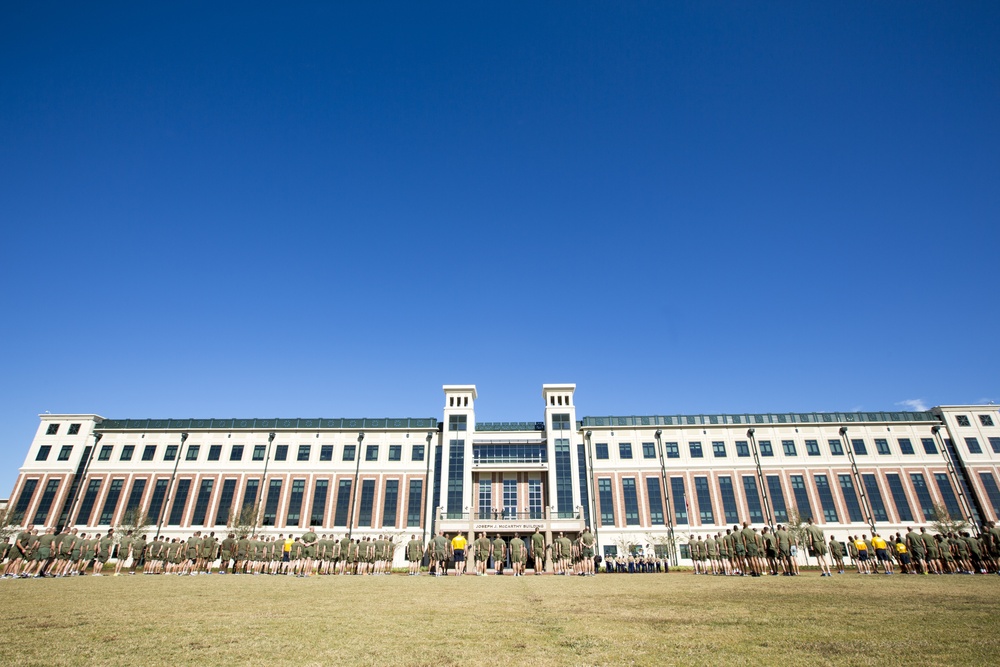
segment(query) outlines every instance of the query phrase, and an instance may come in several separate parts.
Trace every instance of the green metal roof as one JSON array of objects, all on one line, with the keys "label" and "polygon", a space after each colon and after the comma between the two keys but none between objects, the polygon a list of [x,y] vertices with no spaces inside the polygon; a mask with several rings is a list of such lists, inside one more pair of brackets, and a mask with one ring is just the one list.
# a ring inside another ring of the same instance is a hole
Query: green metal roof
[{"label": "green metal roof", "polygon": [[581,427],[647,426],[730,425],[801,424],[839,424],[864,423],[921,422],[940,423],[939,418],[930,411],[923,412],[870,412],[790,413],[762,413],[699,415],[583,417]]},{"label": "green metal roof", "polygon": [[285,418],[263,419],[252,418],[246,419],[233,418],[221,419],[207,418],[205,419],[106,419],[94,428],[98,431],[125,430],[235,430],[292,429],[296,430],[355,429],[437,429],[439,421],[435,418],[360,418],[356,419],[340,418]]}]

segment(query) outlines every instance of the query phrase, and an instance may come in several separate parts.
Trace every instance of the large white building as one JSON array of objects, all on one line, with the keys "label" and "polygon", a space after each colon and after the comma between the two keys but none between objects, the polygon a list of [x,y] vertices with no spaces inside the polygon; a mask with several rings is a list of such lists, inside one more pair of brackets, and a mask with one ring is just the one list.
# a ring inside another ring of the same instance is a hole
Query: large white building
[{"label": "large white building", "polygon": [[809,413],[620,416],[577,416],[573,384],[543,385],[539,419],[527,422],[476,422],[474,385],[444,385],[443,417],[402,418],[106,419],[94,414],[43,415],[9,500],[27,523],[104,530],[119,523],[127,509],[141,508],[153,519],[152,533],[184,537],[196,530],[224,531],[232,511],[260,502],[261,532],[298,534],[315,525],[320,533],[361,536],[403,532],[425,537],[435,530],[498,533],[506,536],[533,531],[576,533],[591,524],[605,555],[630,544],[654,545],[684,559],[688,535],[706,535],[745,520],[759,526],[784,522],[793,507],[842,539],[850,532],[893,531],[930,521],[935,503],[977,525],[1000,516],[1000,418],[994,405],[940,406],[926,412]]}]

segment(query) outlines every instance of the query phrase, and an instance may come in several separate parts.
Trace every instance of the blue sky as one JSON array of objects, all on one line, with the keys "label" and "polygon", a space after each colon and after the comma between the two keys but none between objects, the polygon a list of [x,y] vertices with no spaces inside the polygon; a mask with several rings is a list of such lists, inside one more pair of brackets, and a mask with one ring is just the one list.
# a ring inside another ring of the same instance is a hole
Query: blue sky
[{"label": "blue sky", "polygon": [[579,415],[879,409],[1000,400],[996,301],[1000,199],[1000,4],[986,3],[692,3],[365,4],[363,8],[329,5],[34,3],[6,6],[0,26],[0,272],[4,369],[0,377],[0,497],[9,492],[43,411],[95,413],[108,417],[439,416],[444,383],[477,383],[480,420],[538,419],[542,382],[576,382]]}]

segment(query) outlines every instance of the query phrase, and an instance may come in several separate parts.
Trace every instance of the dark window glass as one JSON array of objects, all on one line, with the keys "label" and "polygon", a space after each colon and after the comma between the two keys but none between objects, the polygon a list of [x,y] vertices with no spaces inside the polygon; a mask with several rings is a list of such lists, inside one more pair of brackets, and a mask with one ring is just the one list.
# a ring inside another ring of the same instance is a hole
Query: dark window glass
[{"label": "dark window glass", "polygon": [[191,479],[182,479],[177,482],[176,492],[169,516],[168,525],[179,525],[182,521],[191,484]]},{"label": "dark window glass", "polygon": [[310,518],[310,526],[323,526],[325,522],[325,511],[329,485],[329,480],[316,480],[314,493]]},{"label": "dark window glass", "polygon": [[288,454],[288,444],[282,444],[275,447],[275,454],[274,461],[286,461]]},{"label": "dark window glass", "polygon": [[952,519],[962,519],[964,516],[959,504],[951,482],[946,474],[937,472],[934,476],[945,505],[947,511]]},{"label": "dark window glass", "polygon": [[639,525],[639,516],[638,501],[636,485],[634,478],[623,478],[622,481],[626,525]]},{"label": "dark window glass", "polygon": [[740,520],[731,476],[719,476],[720,496],[722,500],[725,519],[726,523],[736,523]]},{"label": "dark window glass", "polygon": [[264,461],[266,454],[266,447],[263,445],[255,445],[253,450],[252,457],[252,461]]},{"label": "dark window glass", "polygon": [[202,526],[207,525],[205,521],[214,483],[214,479],[202,479],[200,487],[195,503],[191,524],[193,526]]},{"label": "dark window glass", "polygon": [[605,460],[609,459],[609,452],[607,443],[595,443],[595,457],[599,460]]},{"label": "dark window glass", "polygon": [[911,440],[908,438],[899,438],[897,441],[899,445],[901,453],[904,455],[914,455],[914,449]]},{"label": "dark window glass", "polygon": [[981,472],[980,477],[996,516],[1000,516],[1000,490],[992,473],[986,472]]},{"label": "dark window glass", "polygon": [[207,459],[209,461],[220,461],[221,455],[222,445],[215,444],[217,445],[211,445],[209,451]]},{"label": "dark window glass", "polygon": [[68,435],[74,435],[79,434],[81,424],[77,423],[70,423],[68,430]]},{"label": "dark window glass", "polygon": [[106,461],[110,460],[112,454],[113,446],[111,445],[105,445],[101,447],[98,456],[98,461]]},{"label": "dark window glass", "polygon": [[226,479],[224,481],[217,508],[215,523],[216,526],[226,526],[229,521],[230,512],[232,508],[237,483],[237,479]]},{"label": "dark window glass", "polygon": [[857,494],[852,477],[848,474],[839,474],[838,479],[845,501],[846,506],[848,510],[850,522],[859,523],[864,522],[864,517],[858,499]]},{"label": "dark window glass", "polygon": [[693,458],[702,458],[703,456],[702,446],[700,442],[690,442],[689,445],[690,456]]},{"label": "dark window glass", "polygon": [[670,459],[674,459],[679,458],[679,447],[677,442],[667,442],[662,444],[664,444],[665,454],[666,458]]},{"label": "dark window glass", "polygon": [[805,443],[808,456],[820,456],[820,451],[817,440],[806,440]]},{"label": "dark window glass", "polygon": [[750,457],[750,451],[748,441],[736,441],[735,444],[737,455],[739,457]]},{"label": "dark window glass", "polygon": [[148,515],[152,524],[159,524],[160,519],[166,492],[170,481],[166,479],[158,479],[155,483],[148,511]]},{"label": "dark window glass", "polygon": [[867,455],[867,449],[865,443],[863,439],[852,439],[851,444],[855,455]]},{"label": "dark window glass", "polygon": [[956,415],[956,419],[958,426],[964,427],[968,427],[971,425],[968,417],[964,415]]},{"label": "dark window glass", "polygon": [[[591,522],[591,513],[587,479],[587,464],[585,448],[582,443],[577,445],[578,463],[578,469],[580,472],[578,479],[580,496],[584,514],[585,525],[593,525]],[[529,483],[529,513],[536,508],[533,507],[532,488],[533,484]]]},{"label": "dark window glass", "polygon": [[271,526],[275,525],[278,507],[281,495],[282,483],[282,479],[271,479],[268,486],[266,498],[264,502],[265,507],[263,515],[263,525],[267,526]]},{"label": "dark window glass", "polygon": [[698,504],[700,520],[702,525],[710,525],[714,524],[714,514],[711,502],[710,491],[707,477],[694,477],[694,483]]},{"label": "dark window glass", "polygon": [[553,430],[570,430],[570,416],[567,412],[561,414],[553,414],[552,419],[552,426]]},{"label": "dark window glass", "polygon": [[186,460],[190,461],[197,460],[200,450],[200,445],[192,445],[188,447],[186,455]]},{"label": "dark window glass", "polygon": [[656,526],[664,524],[664,515],[661,488],[661,480],[657,477],[646,477],[648,505],[649,503],[650,520],[652,525]]},{"label": "dark window glass", "polygon": [[347,526],[348,516],[351,499],[351,491],[352,481],[349,479],[341,479],[338,485],[338,491],[334,523],[335,526]]},{"label": "dark window glass", "polygon": [[979,443],[977,438],[973,437],[966,437],[965,440],[968,449],[971,454],[978,454],[982,453],[982,449]]},{"label": "dark window glass", "polygon": [[840,456],[844,454],[843,446],[841,440],[837,439],[829,439],[828,444],[830,448],[831,454],[835,456]]},{"label": "dark window glass", "polygon": [[392,479],[385,482],[385,489],[383,506],[382,527],[395,527],[398,501],[399,480]]},{"label": "dark window glass", "polygon": [[675,515],[675,523],[679,525],[685,525],[689,523],[688,518],[685,483],[684,478],[680,477],[670,477],[671,487],[671,493],[673,500],[673,507]]},{"label": "dark window glass", "polygon": [[719,458],[726,457],[726,449],[724,441],[713,441],[712,445],[713,449],[713,456]]},{"label": "dark window glass", "polygon": [[51,423],[47,425],[46,435],[54,435],[58,433],[59,424],[55,423]]},{"label": "dark window glass", "polygon": [[814,477],[822,510],[824,514],[824,520],[828,523],[835,523],[839,521],[831,489],[826,475],[816,474]]},{"label": "dark window glass", "polygon": [[[91,479],[89,482],[78,512],[76,520],[76,525],[88,525],[90,522],[90,516],[93,511],[102,482],[100,479]],[[37,480],[28,480],[35,484]]]},{"label": "dark window glass", "polygon": [[132,486],[126,506],[126,511],[133,511],[140,508],[143,494],[145,489],[146,483],[146,479],[135,479],[132,484]]},{"label": "dark window glass", "polygon": [[333,445],[322,445],[320,452],[320,461],[326,462],[328,461],[332,461],[333,455]]},{"label": "dark window glass", "polygon": [[782,445],[783,451],[785,456],[797,456],[797,452],[796,447],[794,441],[790,440],[783,440]]},{"label": "dark window glass", "polygon": [[155,457],[156,445],[146,445],[143,450],[142,461],[153,461]]},{"label": "dark window glass", "polygon": [[891,454],[887,439],[875,439],[875,442],[877,453],[881,455],[887,455]]},{"label": "dark window glass", "polygon": [[863,474],[862,478],[873,514],[874,518],[876,522],[882,522],[889,521],[881,492],[875,474]]},{"label": "dark window glass", "polygon": [[411,460],[414,461],[424,461],[425,453],[425,445],[413,445],[412,449]]},{"label": "dark window glass", "polygon": [[992,416],[987,414],[979,415],[979,419],[982,425],[987,427],[994,426],[994,422]]},{"label": "dark window glass", "polygon": [[365,461],[377,461],[378,459],[379,445],[369,445],[366,448]]},{"label": "dark window glass", "polygon": [[410,480],[409,487],[407,514],[407,527],[419,527],[421,524],[421,509],[423,489],[423,480]]},{"label": "dark window glass", "polygon": [[651,442],[642,442],[643,459],[652,459],[656,457],[655,450],[655,443]]},{"label": "dark window glass", "polygon": [[31,523],[36,524],[44,524],[48,517],[51,507],[60,484],[60,480],[56,479],[51,479],[47,481],[46,486],[41,497],[33,519]]},{"label": "dark window glass", "polygon": [[934,504],[932,499],[925,479],[923,475],[918,473],[913,473],[910,475],[912,484],[916,493],[925,522],[934,520]]},{"label": "dark window glass", "polygon": [[289,505],[286,520],[286,526],[290,527],[299,525],[300,521],[304,497],[305,479],[296,479],[292,481]]},{"label": "dark window glass", "polygon": [[759,441],[759,449],[761,457],[773,457],[773,451],[771,442],[767,440]]},{"label": "dark window glass", "polygon": [[247,480],[243,501],[244,508],[248,505],[252,507],[257,504],[260,481],[256,479]]},{"label": "dark window glass", "polygon": [[40,446],[36,455],[36,461],[46,461],[50,453],[51,449],[51,445],[43,445]]},{"label": "dark window glass", "polygon": [[297,461],[309,461],[311,452],[311,445],[299,445],[297,455]]},{"label": "dark window glass", "polygon": [[134,453],[134,445],[125,445],[122,450],[120,458],[121,461],[131,461]]},{"label": "dark window glass", "polygon": [[791,475],[790,480],[798,512],[801,520],[804,521],[813,515],[804,480],[803,475]]},{"label": "dark window glass", "polygon": [[63,445],[60,449],[57,459],[59,461],[66,461],[70,458],[72,451],[72,445]]},{"label": "dark window glass", "polygon": [[620,459],[632,459],[632,448],[630,443],[619,443],[619,453]]},{"label": "dark window glass", "polygon": [[375,480],[368,479],[362,481],[359,503],[359,527],[371,527],[372,523],[372,513],[374,501],[375,485]]},{"label": "dark window glass", "polygon": [[787,522],[788,518],[786,505],[780,478],[780,476],[774,475],[770,475],[766,477],[769,493],[774,514],[775,521],[782,523]]},{"label": "dark window glass", "polygon": [[172,461],[176,458],[177,454],[177,445],[168,445],[165,450],[164,461]]},{"label": "dark window glass", "polygon": [[568,518],[573,516],[572,478],[571,467],[571,454],[569,444],[569,439],[556,439],[555,448],[556,492],[558,518]]},{"label": "dark window glass", "polygon": [[901,521],[906,522],[912,522],[914,518],[899,475],[887,472],[886,477],[892,497]]},{"label": "dark window glass", "polygon": [[244,450],[244,445],[233,445],[231,450],[230,461],[241,461],[243,456]]},{"label": "dark window glass", "polygon": [[601,526],[613,526],[615,522],[611,484],[611,480],[607,478],[600,478],[598,481],[598,497],[600,508]]},{"label": "dark window glass", "polygon": [[992,449],[993,453],[1000,453],[1000,437],[989,437],[988,439]]},{"label": "dark window glass", "polygon": [[388,460],[391,461],[401,461],[401,445],[390,445],[389,447]]},{"label": "dark window glass", "polygon": [[756,477],[750,475],[746,475],[742,478],[749,511],[749,518],[752,523],[760,523],[764,522],[762,508]]},{"label": "dark window glass", "polygon": [[344,461],[354,461],[356,452],[356,445],[351,444],[346,446],[345,444],[342,459]]},{"label": "dark window glass", "polygon": [[449,431],[467,431],[467,415],[451,415],[449,418]]},{"label": "dark window glass", "polygon": [[934,455],[938,453],[937,450],[936,444],[933,438],[922,438],[921,441],[923,447],[926,454]]}]

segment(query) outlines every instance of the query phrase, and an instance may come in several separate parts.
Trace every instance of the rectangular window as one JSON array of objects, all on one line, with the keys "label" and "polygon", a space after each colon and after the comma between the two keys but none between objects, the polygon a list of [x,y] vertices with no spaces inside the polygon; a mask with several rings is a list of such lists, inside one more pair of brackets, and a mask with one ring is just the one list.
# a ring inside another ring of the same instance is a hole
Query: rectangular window
[{"label": "rectangular window", "polygon": [[912,522],[914,518],[899,475],[892,473],[887,473],[886,477],[890,491],[901,522]]},{"label": "rectangular window", "polygon": [[805,443],[807,451],[807,456],[820,456],[820,451],[817,440],[806,440]]},{"label": "rectangular window", "polygon": [[60,480],[56,479],[50,479],[47,483],[39,502],[32,524],[44,524],[48,517],[51,507],[60,484]]},{"label": "rectangular window", "polygon": [[449,431],[467,431],[467,415],[451,415],[449,418]]},{"label": "rectangular window", "polygon": [[356,445],[352,444],[344,446],[342,458],[343,461],[354,461],[356,453]]},{"label": "rectangular window", "polygon": [[609,451],[607,443],[595,443],[595,455],[598,460],[605,460],[609,459]]},{"label": "rectangular window", "polygon": [[286,520],[286,526],[291,527],[300,525],[301,515],[304,498],[305,479],[293,479],[291,489],[290,498]]},{"label": "rectangular window", "polygon": [[401,445],[389,445],[388,458],[389,462],[397,461],[401,461]]},{"label": "rectangular window", "polygon": [[223,485],[218,504],[215,520],[215,526],[225,526],[228,524],[232,507],[237,484],[237,479],[225,479]]},{"label": "rectangular window", "polygon": [[191,526],[202,526],[206,525],[206,517],[209,504],[214,483],[214,479],[203,479],[197,496],[192,517]]},{"label": "rectangular window", "polygon": [[642,442],[643,459],[652,459],[656,457],[655,448],[655,443],[651,442]]},{"label": "rectangular window", "polygon": [[963,427],[967,427],[971,426],[968,416],[962,415],[956,415],[956,419],[958,426]]},{"label": "rectangular window", "polygon": [[257,505],[260,480],[255,479],[247,480],[243,501],[243,507]]},{"label": "rectangular window", "polygon": [[868,495],[868,503],[872,509],[872,515],[876,521],[889,521],[889,516],[885,510],[885,503],[882,499],[882,491],[878,486],[878,481],[874,475],[862,475],[861,480],[865,485],[865,491]]},{"label": "rectangular window", "polygon": [[558,518],[571,518],[573,514],[573,507],[571,461],[571,454],[569,444],[569,439],[556,439],[555,444],[556,497]]},{"label": "rectangular window", "polygon": [[[90,522],[90,516],[93,510],[102,481],[99,479],[91,479],[89,482],[78,512],[76,520],[76,525],[88,525]],[[24,486],[26,491],[29,482],[32,484],[31,489],[33,492],[37,480],[28,480]],[[24,500],[24,492],[20,498]],[[26,505],[24,510],[18,509],[22,512],[27,509]]]},{"label": "rectangular window", "polygon": [[321,445],[320,455],[319,460],[322,462],[328,462],[332,461],[333,457],[333,445]]},{"label": "rectangular window", "polygon": [[461,439],[456,439],[449,442],[449,459],[447,485],[447,508],[448,518],[462,518],[463,512],[464,470],[464,463],[465,441]]},{"label": "rectangular window", "polygon": [[864,522],[864,516],[861,509],[852,476],[848,474],[840,474],[838,477],[839,482],[849,514],[849,518],[852,523],[860,523]]},{"label": "rectangular window", "polygon": [[924,477],[921,473],[912,473],[910,477],[925,521],[930,521],[934,520],[934,504]]},{"label": "rectangular window", "polygon": [[937,472],[934,476],[939,490],[944,501],[945,507],[947,511],[952,519],[962,519],[964,516],[959,504],[951,482],[947,474]]},{"label": "rectangular window", "polygon": [[267,495],[263,502],[265,506],[262,523],[266,526],[271,526],[275,525],[277,515],[277,511],[280,500],[283,479],[271,479],[266,491]]},{"label": "rectangular window", "polygon": [[366,448],[365,461],[377,461],[378,459],[379,445],[368,445]]},{"label": "rectangular window", "polygon": [[632,449],[630,443],[619,443],[619,453],[620,459],[632,459]]},{"label": "rectangular window", "polygon": [[938,453],[937,448],[935,442],[933,438],[922,438],[921,440],[924,450],[926,454],[934,455]]},{"label": "rectangular window", "polygon": [[288,445],[286,444],[275,445],[275,454],[274,461],[286,461],[288,454]]},{"label": "rectangular window", "polygon": [[146,483],[146,479],[134,479],[126,506],[126,511],[132,511],[140,509],[143,494],[145,489]]},{"label": "rectangular window", "polygon": [[176,493],[171,508],[168,521],[168,525],[180,525],[182,521],[191,484],[192,479],[182,479],[177,481]]},{"label": "rectangular window", "polygon": [[146,445],[143,450],[142,461],[153,461],[155,457],[156,445]]},{"label": "rectangular window", "polygon": [[988,439],[991,446],[992,451],[995,453],[1000,453],[1000,437],[989,437]]},{"label": "rectangular window", "polygon": [[759,445],[760,455],[764,457],[773,457],[773,451],[771,442],[767,440],[763,440],[765,441],[760,441]]},{"label": "rectangular window", "polygon": [[151,523],[158,524],[160,520],[164,502],[169,483],[169,479],[158,479],[155,483],[149,506],[148,513]]},{"label": "rectangular window", "polygon": [[55,423],[51,423],[47,425],[46,435],[54,435],[58,433],[59,424]]},{"label": "rectangular window", "polygon": [[65,461],[69,460],[72,452],[72,445],[63,445],[60,449],[57,459],[59,461]]},{"label": "rectangular window", "polygon": [[670,477],[671,487],[671,492],[673,499],[673,507],[675,515],[675,523],[678,525],[685,525],[689,523],[685,484],[684,478],[680,477]]},{"label": "rectangular window", "polygon": [[665,454],[666,458],[671,459],[675,459],[679,458],[679,447],[677,442],[664,442]]},{"label": "rectangular window", "polygon": [[607,478],[600,478],[598,481],[598,493],[600,508],[601,526],[613,526],[615,522],[614,515],[613,500],[611,486],[611,480]]},{"label": "rectangular window", "polygon": [[264,461],[266,453],[266,449],[264,445],[255,445],[253,450],[252,457],[252,461]]},{"label": "rectangular window", "polygon": [[338,489],[334,525],[343,527],[347,526],[348,516],[351,499],[351,491],[352,481],[349,479],[341,479],[338,485]]},{"label": "rectangular window", "polygon": [[796,446],[793,440],[782,440],[782,447],[785,456],[793,457],[791,456],[797,456]]},{"label": "rectangular window", "polygon": [[68,430],[68,435],[75,435],[79,434],[81,424],[77,423],[70,423]]},{"label": "rectangular window", "polygon": [[112,454],[113,446],[111,445],[105,445],[101,447],[99,452],[98,459],[100,461],[106,461],[110,460]]},{"label": "rectangular window", "polygon": [[124,445],[120,457],[120,461],[131,461],[134,454],[134,445]]},{"label": "rectangular window", "polygon": [[980,477],[983,485],[994,511],[995,517],[1000,517],[1000,490],[992,473],[986,472],[981,472]]},{"label": "rectangular window", "polygon": [[164,461],[174,461],[177,455],[177,445],[168,445],[165,450]]},{"label": "rectangular window", "polygon": [[689,449],[691,458],[702,458],[703,456],[702,446],[700,442],[689,442]]},{"label": "rectangular window", "polygon": [[900,448],[901,454],[906,455],[914,455],[914,449],[911,440],[908,438],[898,438],[897,442]]},{"label": "rectangular window", "polygon": [[503,508],[504,516],[513,518],[517,516],[517,482],[516,478],[507,478],[503,480]]},{"label": "rectangular window", "polygon": [[325,511],[329,485],[329,481],[324,479],[316,480],[309,524],[311,526],[323,526],[325,523]]},{"label": "rectangular window", "polygon": [[492,492],[492,477],[488,475],[484,475],[479,478],[478,483],[479,491],[478,495],[479,507],[478,513],[480,518],[492,518],[493,513]]},{"label": "rectangular window", "polygon": [[714,514],[711,502],[710,491],[707,477],[694,477],[694,483],[699,511],[701,525],[714,525]]},{"label": "rectangular window", "polygon": [[651,525],[656,526],[664,524],[664,517],[660,478],[654,477],[647,477],[646,480],[648,501]]},{"label": "rectangular window", "polygon": [[832,493],[826,475],[816,474],[814,477],[822,510],[824,514],[824,520],[828,523],[837,523],[839,521]]},{"label": "rectangular window", "polygon": [[43,445],[40,446],[36,455],[36,461],[46,461],[50,453],[51,449],[51,445]]},{"label": "rectangular window", "polygon": [[813,516],[812,510],[804,480],[803,475],[791,475],[790,480],[796,504],[800,519],[803,521]]},{"label": "rectangular window", "polygon": [[867,455],[867,449],[865,443],[863,439],[852,439],[851,444],[855,455]]},{"label": "rectangular window", "polygon": [[622,478],[622,485],[626,525],[639,525],[639,516],[638,501],[636,485],[634,478]]},{"label": "rectangular window", "polygon": [[371,479],[367,479],[362,481],[359,503],[359,518],[358,527],[371,527],[374,501],[375,487],[375,480]]},{"label": "rectangular window", "polygon": [[783,492],[780,476],[776,475],[768,475],[767,480],[768,492],[769,492],[774,515],[774,521],[782,523],[787,522],[788,518],[786,504]]},{"label": "rectangular window", "polygon": [[971,454],[982,454],[982,449],[977,438],[973,437],[966,437],[965,440],[968,449]]},{"label": "rectangular window", "polygon": [[539,519],[543,517],[542,502],[542,486],[541,479],[531,477],[528,481],[528,501],[529,517],[532,519]]},{"label": "rectangular window", "polygon": [[570,415],[566,412],[561,414],[553,414],[552,419],[552,426],[553,430],[570,430]]},{"label": "rectangular window", "polygon": [[713,453],[714,457],[718,458],[722,458],[726,457],[726,449],[724,441],[713,441],[712,445],[713,449]]},{"label": "rectangular window", "polygon": [[875,439],[876,450],[879,455],[890,455],[891,453],[887,440],[888,439]]},{"label": "rectangular window", "polygon": [[193,461],[197,460],[200,450],[200,445],[190,445],[187,451],[186,456],[186,461]]},{"label": "rectangular window", "polygon": [[231,449],[230,461],[241,461],[243,456],[244,450],[244,445],[233,445]]},{"label": "rectangular window", "polygon": [[310,460],[311,450],[311,445],[299,445],[297,455],[297,461],[306,462]]},{"label": "rectangular window", "polygon": [[582,508],[583,508],[585,525],[592,526],[591,511],[588,486],[587,463],[585,445],[581,443],[577,445],[578,470],[580,471],[578,478],[579,490]]},{"label": "rectangular window", "polygon": [[412,449],[411,460],[414,461],[424,461],[425,453],[425,445],[413,445]]},{"label": "rectangular window", "polygon": [[421,524],[421,511],[423,488],[423,480],[417,479],[409,481],[409,488],[407,514],[407,527],[419,527]]},{"label": "rectangular window", "polygon": [[729,476],[719,476],[720,495],[722,500],[725,519],[726,523],[735,523],[739,522],[739,513],[731,477]]},{"label": "rectangular window", "polygon": [[756,477],[749,475],[745,475],[742,479],[749,512],[749,518],[752,523],[761,523],[764,521],[760,496]]},{"label": "rectangular window", "polygon": [[385,482],[385,487],[382,522],[382,527],[394,527],[396,523],[397,506],[398,502],[399,480],[392,479]]},{"label": "rectangular window", "polygon": [[750,453],[748,441],[737,440],[739,441],[735,441],[736,452],[738,457],[749,457]]},{"label": "rectangular window", "polygon": [[221,456],[222,445],[211,445],[209,451],[207,461],[219,461]]},{"label": "rectangular window", "polygon": [[978,416],[982,426],[989,427],[994,426],[994,422],[992,416],[988,414],[982,414]]},{"label": "rectangular window", "polygon": [[838,439],[829,439],[828,442],[829,448],[830,446],[831,455],[838,456],[844,455],[844,449],[843,451],[842,441]]}]

